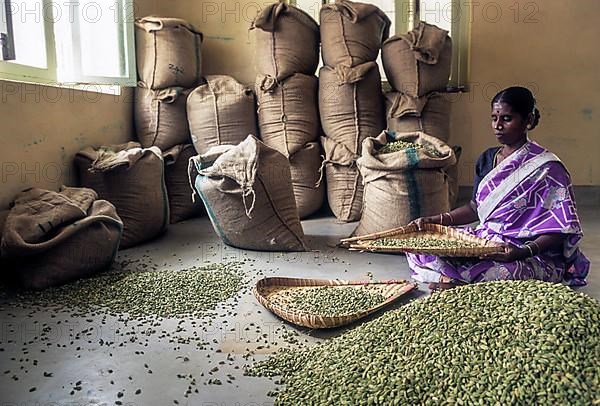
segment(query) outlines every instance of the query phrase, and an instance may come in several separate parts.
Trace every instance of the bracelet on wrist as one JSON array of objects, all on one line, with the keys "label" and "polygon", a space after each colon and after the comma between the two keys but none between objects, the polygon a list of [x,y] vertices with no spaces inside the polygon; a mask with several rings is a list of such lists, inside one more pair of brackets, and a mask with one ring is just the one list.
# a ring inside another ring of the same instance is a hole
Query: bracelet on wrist
[{"label": "bracelet on wrist", "polygon": [[531,241],[527,243],[533,245],[534,245],[536,249],[535,250],[535,255],[539,255],[541,253],[541,249],[537,242],[535,241]]},{"label": "bracelet on wrist", "polygon": [[529,253],[529,257],[533,257],[534,255],[532,249],[529,244],[525,243],[527,244],[524,244],[524,247],[527,248],[527,249]]}]

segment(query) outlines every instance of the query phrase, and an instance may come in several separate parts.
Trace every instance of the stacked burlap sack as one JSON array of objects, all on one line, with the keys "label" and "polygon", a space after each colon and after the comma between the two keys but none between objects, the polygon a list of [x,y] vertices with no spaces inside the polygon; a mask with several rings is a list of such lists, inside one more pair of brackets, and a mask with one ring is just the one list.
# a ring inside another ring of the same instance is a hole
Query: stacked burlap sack
[{"label": "stacked burlap sack", "polygon": [[[448,171],[456,162],[454,151],[445,143],[422,132],[408,133],[397,133],[390,131],[383,131],[379,136],[366,139],[363,143],[363,152],[357,163],[364,181],[364,195],[362,216],[354,235],[365,235],[405,225],[416,218],[446,212],[450,209],[448,190]],[[420,144],[428,148],[410,148],[388,153],[378,153],[382,147],[394,141]]]},{"label": "stacked burlap sack", "polygon": [[190,94],[187,101],[187,115],[193,144],[198,154],[204,154],[212,147],[220,145],[237,145],[250,134],[256,135],[258,132],[257,125],[255,99],[254,94],[251,88],[240,83],[233,77],[225,75],[210,75],[205,78],[205,82],[193,90]]},{"label": "stacked burlap sack", "polygon": [[243,142],[236,146],[226,145],[211,148],[207,153],[191,158],[189,166],[189,179],[194,188],[195,200],[199,196],[204,203],[208,215],[216,232],[225,243],[238,248],[265,251],[306,251],[303,231],[296,207],[289,164],[286,157],[274,149],[269,147],[250,134]]},{"label": "stacked burlap sack", "polygon": [[320,13],[320,28],[322,47],[323,66],[319,73],[319,109],[324,135],[321,140],[325,153],[323,165],[327,182],[327,192],[329,205],[335,216],[342,221],[354,221],[360,218],[363,192],[362,181],[355,160],[360,156],[362,143],[367,138],[377,136],[385,127],[385,120],[380,75],[376,60],[382,43],[389,35],[390,21],[383,11],[373,5],[354,2],[346,0],[338,1],[333,4],[327,4],[322,7]]},{"label": "stacked burlap sack", "polygon": [[140,144],[135,142],[96,148],[88,147],[76,154],[75,163],[80,179],[80,184],[97,192],[99,197],[112,203],[115,207],[124,225],[120,248],[128,248],[155,237],[166,229],[169,219],[169,204],[165,182],[165,172],[163,154],[158,147],[142,148]]},{"label": "stacked burlap sack", "polygon": [[283,154],[289,161],[293,187],[299,215],[301,219],[306,217],[318,210],[323,204],[325,193],[324,188],[316,185],[319,178],[319,169],[321,164],[319,140],[320,130],[318,106],[318,80],[315,75],[319,56],[319,28],[313,18],[298,8],[281,1],[264,8],[255,19],[251,26],[256,43],[255,64],[258,73],[255,84],[258,106],[258,119],[261,141]]},{"label": "stacked burlap sack", "polygon": [[186,154],[180,155],[180,151],[188,151],[187,146],[192,143],[187,115],[187,100],[194,87],[202,82],[201,57],[202,34],[186,21],[174,18],[146,17],[135,20],[137,66],[139,79],[135,94],[135,105],[134,116],[137,138],[143,148],[157,147],[165,154],[166,174],[166,183],[171,209],[170,223],[174,223],[201,214],[201,205],[195,205],[191,200],[191,189],[182,194],[182,186],[188,187]]},{"label": "stacked burlap sack", "polygon": [[[450,101],[441,92],[446,90],[451,69],[452,51],[452,42],[447,31],[421,21],[416,28],[406,34],[396,35],[385,41],[382,48],[382,59],[387,78],[393,90],[385,94],[387,129],[399,132],[411,132],[420,131],[447,143],[450,135]],[[452,171],[451,206],[455,203],[457,192],[457,167]]]},{"label": "stacked burlap sack", "polygon": [[3,227],[0,248],[3,266],[8,268],[22,286],[32,289],[41,289],[62,284],[73,280],[91,275],[110,266],[116,255],[122,231],[123,225],[113,205],[104,200],[99,200],[97,194],[92,190],[84,188],[64,188],[59,192],[33,188],[23,191],[17,195],[7,216]]}]

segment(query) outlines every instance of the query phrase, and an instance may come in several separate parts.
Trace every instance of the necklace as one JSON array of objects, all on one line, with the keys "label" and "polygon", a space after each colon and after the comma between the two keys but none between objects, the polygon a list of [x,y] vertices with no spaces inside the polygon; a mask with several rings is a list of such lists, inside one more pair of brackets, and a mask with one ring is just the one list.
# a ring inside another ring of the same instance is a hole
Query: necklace
[{"label": "necklace", "polygon": [[504,158],[503,154],[501,154],[501,152],[503,148],[501,146],[496,152],[493,159],[493,166],[495,167],[497,166],[499,162],[498,161],[498,157],[501,156]]},{"label": "necklace", "polygon": [[509,153],[505,155],[502,151],[504,150],[504,146],[501,146],[496,152],[494,156],[493,162],[494,168],[499,163],[498,159],[499,157],[503,158],[500,160],[503,160],[519,149],[529,141],[527,138],[524,143],[521,143],[518,147],[514,149]]}]

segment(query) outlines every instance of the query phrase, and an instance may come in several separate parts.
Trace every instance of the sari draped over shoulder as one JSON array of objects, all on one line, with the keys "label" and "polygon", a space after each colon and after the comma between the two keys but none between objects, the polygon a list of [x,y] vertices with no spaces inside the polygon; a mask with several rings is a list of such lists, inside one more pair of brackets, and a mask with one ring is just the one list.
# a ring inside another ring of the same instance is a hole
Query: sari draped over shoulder
[{"label": "sari draped over shoulder", "polygon": [[475,201],[480,224],[474,229],[464,227],[465,231],[480,237],[500,242],[509,242],[519,247],[543,234],[562,234],[564,238],[563,247],[554,251],[550,251],[522,260],[511,262],[499,262],[490,260],[448,259],[427,255],[406,254],[414,279],[424,282],[438,282],[442,275],[468,283],[510,279],[536,279],[553,282],[561,282],[571,285],[583,285],[591,264],[579,249],[579,243],[583,235],[576,209],[570,175],[558,157],[534,142],[528,142],[490,171],[481,181],[475,195]]}]

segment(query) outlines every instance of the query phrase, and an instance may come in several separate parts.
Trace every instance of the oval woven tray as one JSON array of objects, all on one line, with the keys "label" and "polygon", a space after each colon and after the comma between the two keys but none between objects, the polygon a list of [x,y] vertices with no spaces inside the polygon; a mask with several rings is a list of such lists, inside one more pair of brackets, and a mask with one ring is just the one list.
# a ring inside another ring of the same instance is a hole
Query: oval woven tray
[{"label": "oval woven tray", "polygon": [[[416,225],[401,227],[377,233],[349,238],[341,240],[341,244],[349,245],[351,250],[387,253],[403,253],[426,254],[449,257],[478,257],[487,254],[499,253],[504,251],[503,246],[496,242],[477,237],[473,235],[462,232],[458,229],[435,224],[424,224],[423,230],[418,230]],[[478,244],[474,247],[446,248],[408,248],[389,246],[375,246],[371,245],[372,241],[384,238],[404,239],[403,238],[418,237],[422,237],[461,241]]]},{"label": "oval woven tray", "polygon": [[[274,277],[260,279],[253,290],[254,295],[263,306],[290,323],[314,329],[339,327],[353,322],[381,309],[395,301],[408,292],[416,288],[416,284],[401,280],[377,281],[353,281]],[[338,316],[325,316],[312,314],[283,307],[274,303],[269,299],[273,294],[285,289],[322,286],[341,286],[344,285],[354,285],[377,286],[380,291],[387,299],[376,306],[366,310],[351,314]]]}]

